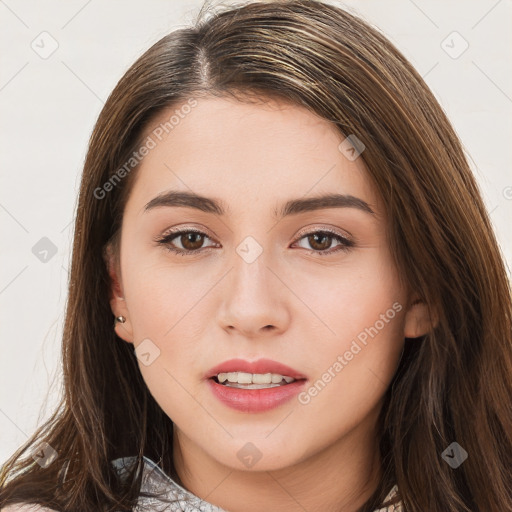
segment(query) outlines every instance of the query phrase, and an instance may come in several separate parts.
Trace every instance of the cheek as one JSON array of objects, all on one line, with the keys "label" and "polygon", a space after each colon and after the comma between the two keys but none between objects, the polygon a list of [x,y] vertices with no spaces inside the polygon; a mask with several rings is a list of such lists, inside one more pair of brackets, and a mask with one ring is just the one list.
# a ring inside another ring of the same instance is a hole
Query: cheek
[{"label": "cheek", "polygon": [[[183,267],[178,270],[170,267],[169,263],[141,264],[135,265],[135,260],[129,262],[127,257],[126,264],[133,263],[132,267],[138,271],[127,271],[125,291],[133,330],[133,336],[137,350],[139,368],[149,390],[161,407],[166,411],[175,411],[181,403],[188,403],[191,397],[183,390],[190,387],[187,383],[191,378],[201,350],[200,340],[205,337],[201,323],[197,321],[202,307],[201,299],[205,294],[206,283],[194,278],[194,275]],[[151,356],[145,360],[142,356],[143,348]],[[149,358],[150,364],[144,364]]]},{"label": "cheek", "polygon": [[[404,294],[399,283],[398,277],[387,252],[375,249],[362,250],[354,257],[349,257],[341,264],[336,267],[320,266],[308,270],[299,270],[293,279],[293,288],[299,297],[303,298],[311,313],[309,317],[314,322],[321,321],[321,331],[318,331],[326,341],[330,340],[335,344],[354,337],[366,328],[372,327],[391,307],[390,316],[394,318],[399,309],[403,309]],[[399,303],[398,307],[393,308],[393,303]]]},{"label": "cheek", "polygon": [[[316,379],[329,382],[330,393],[350,393],[344,399],[344,403],[352,403],[357,406],[358,401],[365,400],[365,389],[374,399],[380,393],[384,392],[396,369],[403,345],[404,295],[393,267],[384,253],[367,253],[342,269],[335,279],[321,279],[316,275],[308,275],[301,283],[302,290],[298,293],[306,297],[308,306],[315,314],[310,323],[315,323],[316,329],[308,328],[309,332],[304,348],[305,362]],[[314,335],[314,350],[310,349],[308,340]]]},{"label": "cheek", "polygon": [[159,405],[172,419],[197,416],[204,412],[197,401],[191,399],[200,369],[197,362],[202,357],[205,335],[203,324],[198,321],[201,313],[201,299],[204,295],[204,287],[187,284],[187,280],[168,269],[154,267],[140,274],[138,286],[140,290],[130,305],[134,315],[133,328],[136,345],[152,341],[148,346],[158,355],[151,364],[145,366],[140,356],[138,362],[141,373],[151,394]]},{"label": "cheek", "polygon": [[388,388],[397,368],[403,345],[403,338],[401,334],[403,314],[397,301],[394,308],[392,304],[387,307],[378,307],[374,303],[372,311],[350,307],[355,316],[350,316],[343,311],[332,324],[338,335],[329,342],[319,342],[315,350],[308,352],[307,358],[311,379],[303,393],[297,398],[302,408],[302,418],[316,431],[318,436],[331,441],[356,427],[371,414],[377,414],[379,404]]},{"label": "cheek", "polygon": [[182,322],[186,323],[189,314],[194,312],[211,285],[211,275],[204,279],[197,273],[197,266],[191,264],[187,265],[176,263],[171,261],[163,248],[155,248],[145,254],[137,254],[127,255],[125,262],[125,292],[128,298],[127,304],[133,319],[134,335],[136,340],[151,334],[156,337],[165,340],[171,338],[176,329],[182,329]]}]

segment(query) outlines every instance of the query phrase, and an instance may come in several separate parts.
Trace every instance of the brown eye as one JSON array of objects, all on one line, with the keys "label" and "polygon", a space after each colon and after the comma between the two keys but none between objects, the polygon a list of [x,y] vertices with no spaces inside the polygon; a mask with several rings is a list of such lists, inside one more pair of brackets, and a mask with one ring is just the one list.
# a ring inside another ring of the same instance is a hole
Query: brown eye
[{"label": "brown eye", "polygon": [[[347,251],[355,245],[353,241],[337,233],[323,230],[318,230],[320,231],[311,232],[304,235],[298,239],[299,246],[302,240],[305,240],[311,249],[308,251],[320,255],[327,255],[335,253],[339,251]],[[337,241],[338,245],[331,249],[331,245],[333,241]]]},{"label": "brown eye", "polygon": [[203,243],[204,239],[204,235],[200,233],[196,232],[186,232],[188,233],[179,235],[179,239],[182,245],[185,250],[195,250],[200,248]]},{"label": "brown eye", "polygon": [[[206,234],[200,231],[192,230],[187,230],[175,231],[159,239],[155,240],[160,244],[163,245],[170,251],[182,255],[200,253],[205,239],[211,239]],[[213,246],[211,245],[203,248],[206,249]]]},{"label": "brown eye", "polygon": [[323,233],[316,233],[308,235],[308,241],[311,247],[316,250],[324,250],[329,249],[334,236]]}]

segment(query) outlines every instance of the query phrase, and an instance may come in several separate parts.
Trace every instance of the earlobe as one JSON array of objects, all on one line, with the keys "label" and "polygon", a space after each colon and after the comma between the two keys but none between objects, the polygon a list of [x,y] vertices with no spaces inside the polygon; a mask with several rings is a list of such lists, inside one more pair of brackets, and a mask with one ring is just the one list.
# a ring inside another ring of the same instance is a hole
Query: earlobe
[{"label": "earlobe", "polygon": [[129,313],[123,295],[123,290],[120,272],[117,264],[114,252],[110,244],[105,247],[104,255],[104,259],[110,279],[110,287],[109,291],[110,297],[109,302],[114,318],[113,326],[117,335],[126,342],[133,343],[133,336]]},{"label": "earlobe", "polygon": [[125,315],[117,315],[114,321],[114,329],[118,337],[122,339],[128,343],[133,343],[133,334],[131,324],[128,319]]},{"label": "earlobe", "polygon": [[421,299],[418,298],[411,303],[405,316],[404,331],[404,338],[417,338],[429,333],[437,326],[437,318],[431,318],[427,304]]}]

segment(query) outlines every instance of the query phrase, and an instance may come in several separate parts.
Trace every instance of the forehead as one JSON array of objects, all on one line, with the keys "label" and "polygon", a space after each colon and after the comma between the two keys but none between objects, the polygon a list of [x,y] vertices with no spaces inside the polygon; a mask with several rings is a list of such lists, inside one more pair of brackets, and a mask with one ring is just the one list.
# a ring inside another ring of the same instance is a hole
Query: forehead
[{"label": "forehead", "polygon": [[272,208],[291,197],[303,197],[325,193],[343,193],[360,197],[372,205],[373,210],[379,210],[379,201],[368,175],[363,159],[349,160],[339,148],[345,138],[333,124],[303,107],[275,99],[249,103],[227,98],[197,98],[193,107],[185,108],[186,102],[163,111],[148,124],[143,138],[151,148],[142,159],[128,204],[140,211],[148,201],[158,194],[169,189],[187,191],[225,199],[231,212],[248,210],[251,204]]}]

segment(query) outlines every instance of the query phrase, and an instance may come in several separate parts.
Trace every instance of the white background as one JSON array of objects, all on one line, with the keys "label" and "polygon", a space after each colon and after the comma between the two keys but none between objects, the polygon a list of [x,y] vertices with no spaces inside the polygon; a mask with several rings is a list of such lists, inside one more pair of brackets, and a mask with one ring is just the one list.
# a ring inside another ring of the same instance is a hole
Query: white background
[{"label": "white background", "polygon": [[[203,1],[125,1],[73,0],[66,2],[0,0],[0,163],[0,224],[2,232],[0,255],[0,463],[4,461],[51,412],[56,403],[61,383],[60,348],[75,207],[88,139],[104,101],[124,72],[143,51],[171,30],[192,23]],[[392,0],[332,2],[346,7],[379,28],[407,57],[426,80],[450,118],[465,147],[478,180],[508,266],[512,260],[512,176],[510,171],[512,130],[512,82],[511,0]],[[31,250],[43,236],[56,245],[57,253],[44,264]],[[49,49],[52,38],[59,44],[55,52],[44,60],[31,46]],[[461,50],[466,40],[470,47],[456,59],[450,56]],[[42,404],[49,391],[47,408]],[[52,36],[39,36],[44,30]]]}]

